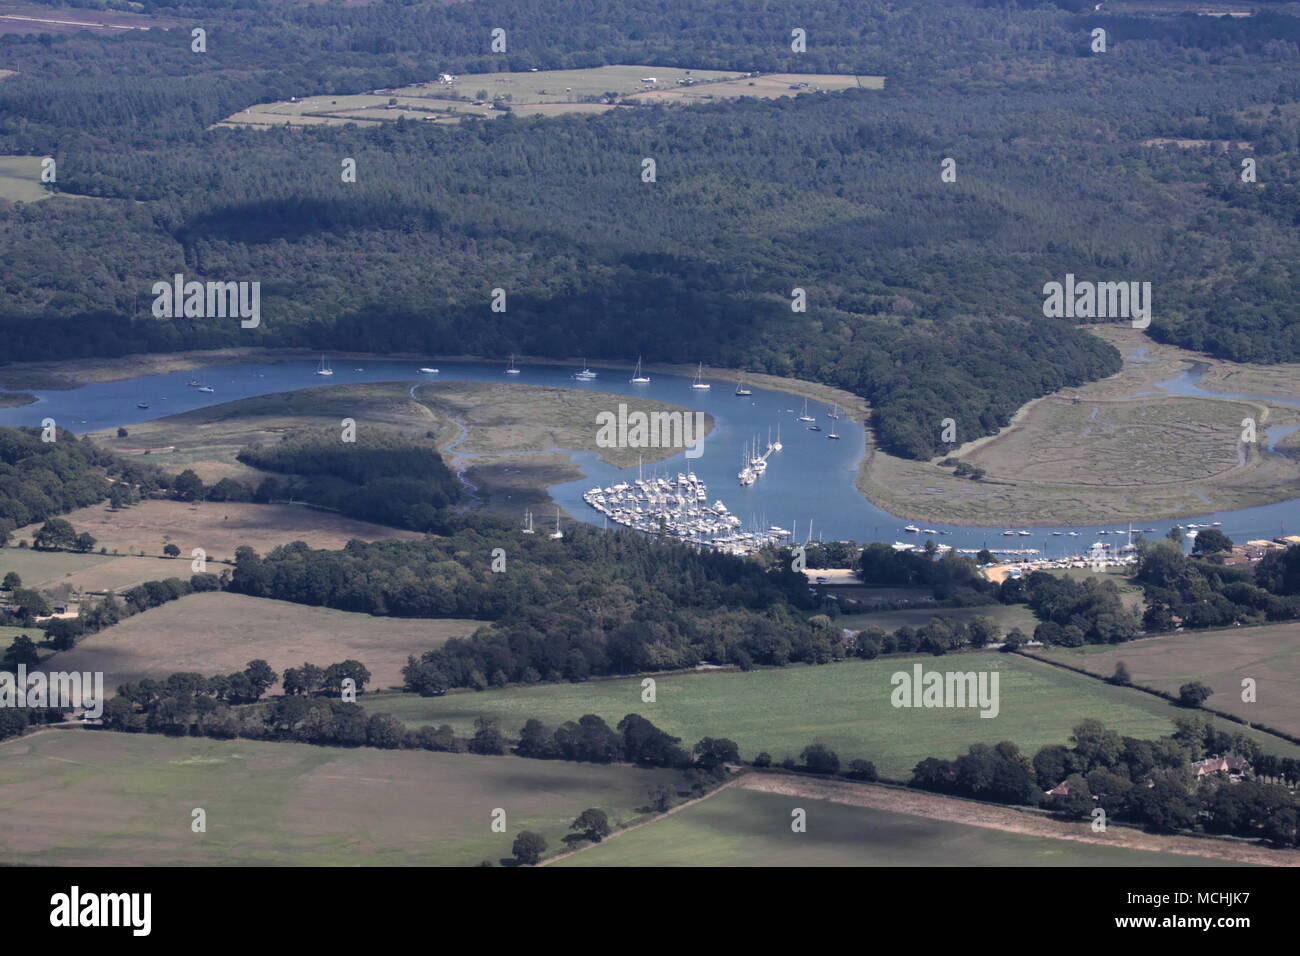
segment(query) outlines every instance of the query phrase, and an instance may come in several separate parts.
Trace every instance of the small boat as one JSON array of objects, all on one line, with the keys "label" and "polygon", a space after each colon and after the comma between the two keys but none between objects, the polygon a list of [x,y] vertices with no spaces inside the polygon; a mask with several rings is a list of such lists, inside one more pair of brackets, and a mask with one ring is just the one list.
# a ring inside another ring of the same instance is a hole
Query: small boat
[{"label": "small boat", "polygon": [[1030,536],[1031,532],[1027,530],[1020,530],[1017,535],[1024,536]]},{"label": "small boat", "polygon": [[509,366],[505,371],[505,374],[512,375],[516,375],[520,374],[520,370],[515,365],[514,355],[511,354]]},{"label": "small boat", "polygon": [[737,396],[747,397],[752,395],[752,390],[744,386],[743,377],[738,380],[734,394]]},{"label": "small boat", "polygon": [[1075,537],[1080,536],[1080,533],[1076,531],[1075,531],[1066,532],[1068,536],[1073,536]]},{"label": "small boat", "polygon": [[137,408],[143,409],[147,409],[150,407],[148,403],[142,402],[137,403]]},{"label": "small boat", "polygon": [[1211,522],[1211,527],[1218,527],[1222,525],[1222,521],[1213,521],[1215,522]]},{"label": "small boat", "polygon": [[903,530],[910,533],[918,533],[920,530],[920,528],[914,525],[907,525]]},{"label": "small boat", "polygon": [[814,424],[809,426],[808,425],[808,430],[816,432],[823,431],[819,425]]},{"label": "small boat", "polygon": [[323,376],[331,376],[334,374],[333,370],[329,366],[323,354],[320,363],[315,373],[315,374]]},{"label": "small boat", "polygon": [[201,384],[201,382],[197,380],[190,380],[187,384],[188,387],[193,387],[198,388]]},{"label": "small boat", "polygon": [[584,357],[583,369],[573,374],[573,378],[580,381],[589,381],[594,380],[598,374],[590,370]]},{"label": "small boat", "polygon": [[198,389],[199,392],[211,393],[215,392],[215,388],[211,386],[205,385],[201,385]]},{"label": "small boat", "polygon": [[692,384],[691,388],[702,390],[710,389],[711,385],[702,380],[702,363],[700,363],[695,379]]},{"label": "small boat", "polygon": [[427,374],[439,374],[439,369],[435,368],[427,367],[422,367],[418,370],[422,373]]},{"label": "small boat", "polygon": [[1108,535],[1111,533],[1107,530],[1101,530],[1097,533],[1100,535]]},{"label": "small boat", "polygon": [[1015,536],[1016,532],[1012,530],[1004,530],[1002,533],[1003,536]]},{"label": "small boat", "polygon": [[936,534],[938,533],[936,529],[928,528],[930,529],[923,529],[922,533],[927,534]]},{"label": "small boat", "polygon": [[633,376],[629,381],[634,384],[646,384],[650,383],[651,379],[642,372],[642,358],[639,356]]},{"label": "small boat", "polygon": [[1064,533],[1063,532],[1057,531],[1053,531],[1052,534],[1054,536],[1060,536]]}]

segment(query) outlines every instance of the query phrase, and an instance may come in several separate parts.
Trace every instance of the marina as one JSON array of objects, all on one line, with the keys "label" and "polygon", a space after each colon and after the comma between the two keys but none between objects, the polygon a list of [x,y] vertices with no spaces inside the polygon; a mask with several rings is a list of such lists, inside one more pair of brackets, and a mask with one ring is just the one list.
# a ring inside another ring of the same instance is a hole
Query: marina
[{"label": "marina", "polygon": [[583,500],[591,507],[615,523],[640,531],[729,552],[743,554],[766,545],[786,543],[794,533],[773,525],[763,529],[754,524],[744,529],[742,519],[732,513],[720,499],[710,502],[707,485],[692,472],[687,471],[671,479],[666,475],[592,488],[583,495]]}]

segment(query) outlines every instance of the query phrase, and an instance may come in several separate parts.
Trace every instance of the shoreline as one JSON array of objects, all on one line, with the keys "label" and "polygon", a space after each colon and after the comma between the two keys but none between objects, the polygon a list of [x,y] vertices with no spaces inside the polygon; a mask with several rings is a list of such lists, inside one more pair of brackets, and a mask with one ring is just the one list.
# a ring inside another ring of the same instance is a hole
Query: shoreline
[{"label": "shoreline", "polygon": [[[1019,474],[992,474],[980,483],[954,478],[949,470],[936,468],[939,457],[923,463],[890,455],[879,448],[869,426],[873,409],[865,399],[839,388],[805,380],[709,366],[704,375],[730,383],[742,378],[753,386],[838,406],[866,430],[855,466],[854,488],[868,504],[903,520],[993,529],[1007,527],[1048,528],[1076,525],[1192,519],[1203,515],[1279,504],[1296,499],[1294,490],[1275,473],[1286,468],[1277,455],[1247,454],[1247,465],[1197,479],[1137,483],[1153,493],[1181,495],[1181,501],[1127,501],[1125,483],[1085,483],[1081,480],[1032,483]],[[1199,364],[1206,370],[1198,397],[1156,392],[1150,397],[1158,401],[1243,402],[1211,389],[1231,387],[1285,396],[1297,366],[1239,365],[1155,342],[1142,333],[1115,325],[1089,328],[1124,353],[1124,369],[1109,378],[1044,395],[1019,407],[1002,430],[955,447],[946,457],[996,455],[1003,444],[1018,440],[1055,407],[1080,400],[1111,408],[1150,406],[1138,394]],[[113,359],[79,359],[68,362],[29,362],[0,366],[0,387],[60,391],[96,384],[233,363],[271,364],[317,357],[317,349],[241,347],[168,353],[145,353]],[[332,354],[338,360],[501,363],[506,359],[463,354],[378,353],[353,351]],[[582,360],[515,355],[516,362],[553,367],[580,364]],[[694,375],[695,367],[657,362],[643,367],[651,374]],[[1300,419],[1294,408],[1256,403],[1267,418]],[[1014,498],[1014,513],[1001,513],[978,498]],[[635,362],[597,359],[597,367],[630,371]],[[1044,454],[1026,461],[1028,468],[1041,465]],[[1295,438],[1278,448],[1292,450]],[[39,399],[25,394],[24,406]]]}]

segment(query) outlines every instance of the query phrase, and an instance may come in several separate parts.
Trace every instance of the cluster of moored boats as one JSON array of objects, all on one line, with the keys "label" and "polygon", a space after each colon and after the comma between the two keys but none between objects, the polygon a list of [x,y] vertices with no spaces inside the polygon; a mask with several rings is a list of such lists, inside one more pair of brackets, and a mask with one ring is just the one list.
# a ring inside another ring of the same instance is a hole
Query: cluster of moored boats
[{"label": "cluster of moored boats", "polygon": [[770,429],[765,451],[761,454],[756,451],[760,440],[756,437],[752,442],[744,445],[742,460],[742,467],[738,474],[739,483],[742,487],[751,485],[765,473],[768,464],[767,460],[772,453],[781,451],[784,447],[780,440],[779,424],[775,442],[771,439]]},{"label": "cluster of moored boats", "polygon": [[677,474],[675,481],[666,476],[637,479],[632,482],[621,482],[605,488],[594,487],[583,495],[583,501],[613,522],[644,532],[666,534],[677,539],[726,550],[747,550],[786,540],[792,533],[776,526],[765,529],[742,529],[743,521],[731,512],[720,499],[709,504],[707,486],[699,477],[689,472]]}]

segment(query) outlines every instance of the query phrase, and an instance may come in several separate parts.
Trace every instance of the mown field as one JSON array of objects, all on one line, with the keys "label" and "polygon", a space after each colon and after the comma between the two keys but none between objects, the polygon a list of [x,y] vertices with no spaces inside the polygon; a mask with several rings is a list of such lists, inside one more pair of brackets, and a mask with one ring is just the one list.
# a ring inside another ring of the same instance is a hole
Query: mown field
[{"label": "mown field", "polygon": [[[366,696],[363,702],[369,710],[391,713],[411,726],[449,724],[460,733],[472,734],[474,720],[483,715],[498,717],[507,734],[514,737],[527,719],[535,717],[552,727],[589,713],[601,716],[612,726],[628,713],[638,713],[690,745],[707,735],[735,739],[745,760],[765,750],[777,761],[797,756],[814,739],[824,740],[845,762],[861,758],[874,761],[883,777],[905,780],[919,761],[930,756],[952,758],[978,742],[1014,741],[1028,754],[1049,743],[1066,743],[1073,727],[1086,717],[1100,719],[1110,728],[1134,737],[1153,738],[1173,732],[1173,717],[1185,712],[1160,699],[1017,656],[988,652],[931,657],[906,657],[752,671],[697,672],[656,677],[657,702],[643,704],[641,678],[516,687],[427,698],[407,694]],[[892,673],[911,670],[916,662],[928,669],[967,671],[996,670],[1000,676],[1000,712],[996,718],[980,718],[975,710],[951,708],[894,708],[890,702]],[[1300,748],[1261,734],[1254,735],[1271,751],[1300,757]]]},{"label": "mown field", "polygon": [[[635,819],[651,787],[676,781],[671,772],[496,757],[318,747],[303,744],[213,740],[70,730],[44,732],[0,744],[0,863],[44,865],[301,865],[319,866],[468,865],[508,858],[514,837],[524,828],[543,833],[552,849],[561,847],[573,819],[588,806],[605,809],[613,822]],[[490,824],[494,808],[506,810],[508,833],[493,833]],[[192,809],[206,810],[207,833],[191,832]]]},{"label": "mown field", "polygon": [[[935,617],[943,617],[964,622],[976,617],[985,617],[993,621],[1004,634],[1017,627],[1027,636],[1032,636],[1038,621],[1026,605],[996,605],[956,608],[937,608],[930,606],[839,616],[834,622],[836,626],[858,630],[871,626],[877,626],[891,632],[902,626],[921,627]],[[829,593],[840,593],[838,589],[831,589]]]},{"label": "mown field", "polygon": [[[45,664],[50,669],[105,672],[105,687],[114,692],[120,684],[150,678],[161,679],[177,672],[196,672],[208,676],[242,670],[251,659],[264,659],[279,673],[308,661],[322,667],[348,659],[358,660],[372,672],[371,689],[391,688],[402,684],[401,670],[408,658],[439,646],[450,638],[469,636],[482,622],[457,619],[432,620],[379,617],[222,592],[193,594],[131,617],[84,640],[73,649],[56,655]],[[283,692],[278,683],[270,693]]]},{"label": "mown field", "polygon": [[11,546],[0,550],[0,579],[6,572],[17,572],[26,588],[52,584],[68,576],[110,563],[114,558],[93,554],[77,554],[65,552],[49,552]]},{"label": "mown field", "polygon": [[[556,866],[1046,866],[1128,867],[1224,865],[1219,861],[1186,855],[1143,851],[1028,835],[871,808],[733,787],[679,812],[555,862]],[[806,811],[807,829],[802,834],[791,831],[792,811],[797,807]]]},{"label": "mown field", "polygon": [[41,157],[35,156],[0,156],[0,199],[14,201],[33,202],[47,199],[54,195],[40,183]]},{"label": "mown field", "polygon": [[[1252,627],[1186,633],[1154,637],[1118,645],[1034,649],[1035,655],[1105,676],[1113,674],[1116,664],[1123,661],[1135,683],[1176,694],[1182,684],[1199,679],[1215,692],[1207,702],[1207,706],[1300,736],[1300,623],[1290,622]],[[1242,681],[1248,677],[1256,681],[1256,701],[1250,704],[1242,700]]]}]

